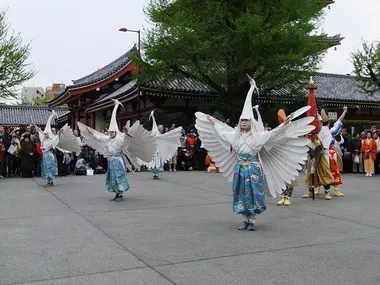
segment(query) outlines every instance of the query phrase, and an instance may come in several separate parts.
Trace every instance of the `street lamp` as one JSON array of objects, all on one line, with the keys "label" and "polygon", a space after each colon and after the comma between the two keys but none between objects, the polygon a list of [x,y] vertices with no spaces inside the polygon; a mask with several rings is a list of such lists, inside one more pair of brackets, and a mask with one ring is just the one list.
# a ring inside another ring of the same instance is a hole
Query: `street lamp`
[{"label": "street lamp", "polygon": [[[141,59],[141,31],[139,30],[132,30],[125,28],[120,28],[119,31],[122,32],[128,32],[137,33],[138,35],[138,50],[139,56]],[[138,95],[137,116],[138,121],[140,118],[140,85],[139,80],[137,80]],[[140,64],[138,64],[138,73],[140,73]]]}]

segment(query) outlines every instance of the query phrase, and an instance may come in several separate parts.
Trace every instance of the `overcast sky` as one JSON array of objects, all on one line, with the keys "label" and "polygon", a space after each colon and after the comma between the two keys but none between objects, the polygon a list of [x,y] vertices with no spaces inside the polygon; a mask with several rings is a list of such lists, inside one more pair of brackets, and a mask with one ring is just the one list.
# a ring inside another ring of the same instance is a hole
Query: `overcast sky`
[{"label": "overcast sky", "polygon": [[[30,61],[38,72],[34,78],[24,85],[29,86],[40,86],[44,88],[50,86],[53,82],[71,84],[71,80],[84,76],[107,64],[122,54],[137,42],[137,35],[132,33],[124,33],[118,32],[118,28],[142,29],[149,26],[143,12],[143,8],[148,0],[53,0],[0,0],[0,10],[8,10],[7,16],[13,30],[21,33],[25,42],[32,41],[32,47]],[[361,46],[361,38],[370,41],[380,40],[380,19],[378,15],[380,11],[380,0],[334,0],[336,1],[326,13],[326,17],[323,27],[324,31],[332,35],[340,33],[345,38],[337,50],[331,49],[325,58],[322,71],[333,73],[346,74],[352,72],[352,65],[349,59],[350,52]]]}]

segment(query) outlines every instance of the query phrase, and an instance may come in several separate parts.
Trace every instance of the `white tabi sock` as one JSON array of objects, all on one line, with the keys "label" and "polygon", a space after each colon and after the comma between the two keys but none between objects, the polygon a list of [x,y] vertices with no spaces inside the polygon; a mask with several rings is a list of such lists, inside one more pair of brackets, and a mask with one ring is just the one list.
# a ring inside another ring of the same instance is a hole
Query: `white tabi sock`
[{"label": "white tabi sock", "polygon": [[256,215],[249,215],[248,218],[248,223],[253,224],[255,224],[256,220]]}]

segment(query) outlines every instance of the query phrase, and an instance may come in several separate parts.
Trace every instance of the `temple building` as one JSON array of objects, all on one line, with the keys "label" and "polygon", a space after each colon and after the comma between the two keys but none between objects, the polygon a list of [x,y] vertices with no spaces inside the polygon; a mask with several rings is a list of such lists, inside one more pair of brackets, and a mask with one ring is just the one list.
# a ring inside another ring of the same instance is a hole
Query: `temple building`
[{"label": "temple building", "polygon": [[[72,110],[60,119],[71,122],[71,126],[75,128],[78,120],[93,128],[99,129],[104,128],[106,122],[110,119],[112,108],[114,104],[111,99],[118,99],[125,107],[119,108],[118,121],[121,127],[128,120],[134,121],[144,113],[156,108],[163,109],[168,113],[179,112],[192,116],[202,102],[213,100],[218,94],[211,88],[204,84],[191,79],[174,80],[168,83],[152,82],[139,86],[131,76],[138,69],[131,59],[133,53],[137,51],[135,47],[114,61],[100,69],[82,78],[73,81],[73,85],[67,86],[65,90],[49,103],[49,107],[66,106]],[[347,105],[353,108],[360,105],[360,120],[380,120],[380,92],[370,95],[361,91],[354,76],[323,73],[318,73],[312,77],[317,86],[316,95],[318,101],[326,107],[330,113],[340,113],[342,106]],[[262,109],[276,111],[275,106],[282,105],[291,110],[294,100],[283,95],[287,93],[280,89],[271,93],[269,97],[257,98],[255,103],[260,104]],[[271,112],[266,111],[263,117],[272,116]],[[305,97],[307,94],[307,79],[305,79]]]},{"label": "temple building", "polygon": [[193,80],[179,80],[173,81],[164,86],[159,82],[152,82],[148,84],[138,85],[132,78],[133,73],[137,71],[137,67],[131,60],[133,54],[138,50],[134,47],[114,61],[100,69],[84,77],[77,80],[73,80],[73,85],[67,86],[65,90],[48,103],[52,107],[66,105],[71,109],[71,113],[66,118],[71,121],[71,126],[75,127],[78,120],[93,128],[99,129],[104,127],[104,123],[110,120],[112,108],[114,104],[110,99],[118,99],[125,107],[119,108],[118,119],[120,126],[125,124],[127,120],[135,120],[140,117],[145,112],[157,108],[163,109],[169,113],[174,112],[183,112],[184,114],[193,115],[198,105],[206,100],[211,100],[217,96],[216,92],[204,84]]}]

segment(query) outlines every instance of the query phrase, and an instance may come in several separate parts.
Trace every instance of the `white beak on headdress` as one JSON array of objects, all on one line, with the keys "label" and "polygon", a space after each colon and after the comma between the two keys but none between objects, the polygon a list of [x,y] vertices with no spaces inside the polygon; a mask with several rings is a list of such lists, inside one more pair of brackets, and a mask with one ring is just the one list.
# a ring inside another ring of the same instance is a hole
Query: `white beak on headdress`
[{"label": "white beak on headdress", "polygon": [[149,120],[152,120],[152,127],[151,134],[155,136],[159,134],[160,134],[160,132],[157,125],[154,115],[154,111],[155,110],[151,111],[151,113],[149,117]]},{"label": "white beak on headdress", "polygon": [[[262,129],[261,124],[262,126],[262,121],[261,116],[258,109],[259,106],[257,105],[253,107],[252,106],[252,96],[254,91],[258,92],[259,93],[255,80],[252,78],[247,74],[250,84],[251,85],[246,97],[241,116],[240,115],[240,120],[244,119],[251,120],[251,127],[252,131],[256,130],[257,131],[261,131]],[[256,121],[254,117],[253,110],[253,109],[256,111],[258,120]]]},{"label": "white beak on headdress", "polygon": [[247,94],[243,108],[240,118],[240,120],[244,119],[249,120],[253,120],[254,118],[252,107],[252,95],[254,90],[257,89],[255,81],[248,75],[247,75],[251,86]]},{"label": "white beak on headdress", "polygon": [[58,117],[57,113],[53,110],[52,109],[52,113],[49,118],[47,122],[44,130],[44,134],[46,134],[51,138],[55,135],[52,132],[51,124],[54,117],[55,117],[59,118]]},{"label": "white beak on headdress", "polygon": [[124,106],[116,99],[111,99],[115,104],[114,108],[112,112],[110,123],[108,130],[108,132],[114,131],[115,132],[120,132],[119,129],[117,122],[116,116],[117,114],[117,110],[119,105]]}]

